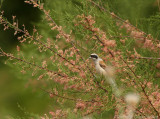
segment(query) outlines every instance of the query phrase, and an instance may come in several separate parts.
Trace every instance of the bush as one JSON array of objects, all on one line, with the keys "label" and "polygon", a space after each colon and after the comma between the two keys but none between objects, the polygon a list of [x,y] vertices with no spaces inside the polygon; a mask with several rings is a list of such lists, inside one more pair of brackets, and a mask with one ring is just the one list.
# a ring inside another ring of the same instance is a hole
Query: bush
[{"label": "bush", "polygon": [[[126,119],[135,117],[136,118],[149,118],[153,116],[160,118],[159,101],[160,95],[157,77],[159,77],[159,73],[160,65],[158,61],[160,42],[150,34],[148,34],[131,24],[128,20],[124,20],[114,13],[109,11],[109,6],[106,6],[106,10],[103,6],[92,1],[66,1],[64,5],[64,9],[59,10],[64,14],[58,16],[55,11],[49,10],[40,1],[38,2],[34,0],[29,0],[24,2],[40,9],[43,14],[44,21],[44,25],[39,25],[40,29],[38,30],[34,27],[33,32],[30,34],[23,24],[23,28],[19,28],[18,23],[15,16],[13,16],[13,23],[9,22],[3,15],[3,11],[1,12],[0,23],[4,25],[4,30],[11,28],[15,30],[14,34],[22,45],[16,47],[17,53],[7,53],[1,48],[0,55],[8,58],[8,64],[15,64],[15,69],[20,71],[24,76],[36,79],[40,86],[36,86],[48,94],[53,101],[53,109],[41,118],[105,118],[117,118]],[[108,68],[106,71],[108,75],[101,75],[96,73],[93,62],[88,59],[91,53],[97,53],[107,64]],[[40,116],[30,114],[30,117],[40,118]],[[49,26],[46,28],[46,21]],[[57,1],[55,5],[61,3]]]}]

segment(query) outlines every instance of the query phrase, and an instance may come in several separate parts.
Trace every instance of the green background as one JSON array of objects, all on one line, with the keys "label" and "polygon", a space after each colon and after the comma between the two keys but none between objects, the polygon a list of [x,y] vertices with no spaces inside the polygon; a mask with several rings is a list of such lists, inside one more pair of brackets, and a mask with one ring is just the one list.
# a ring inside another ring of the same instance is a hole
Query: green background
[{"label": "green background", "polygon": [[[35,81],[31,81],[31,84],[28,84],[28,80],[26,76],[20,75],[15,71],[14,67],[9,65],[5,65],[4,62],[6,58],[0,56],[0,118],[5,118],[9,117],[18,118],[26,118],[28,117],[26,112],[36,114],[41,116],[45,113],[48,113],[53,102],[46,93],[38,88],[33,88],[32,84]],[[105,0],[101,2],[105,7],[109,8],[110,11],[113,12],[122,18],[126,20],[127,19],[134,25],[140,29],[148,34],[152,34],[156,38],[160,39],[160,17],[159,12],[160,8],[158,4],[157,0]],[[41,12],[37,8],[33,8],[32,5],[25,4],[23,0],[4,0],[1,4],[1,10],[4,10],[4,16],[10,21],[12,20],[12,16],[16,16],[18,20],[20,28],[22,24],[25,24],[26,28],[30,32],[32,33],[33,25],[39,28],[40,31],[47,37],[48,34],[45,34],[44,31],[46,31],[46,27],[43,23],[43,16]],[[45,8],[53,10],[55,20],[57,24],[66,25],[65,22],[64,16],[71,15],[75,15],[78,8],[83,6],[80,0],[47,0],[45,1],[40,1],[45,3]],[[3,31],[3,27],[4,26],[0,25],[0,46],[4,51],[9,52],[14,52],[17,45],[22,45],[17,42],[17,36],[14,36],[14,30]]]}]

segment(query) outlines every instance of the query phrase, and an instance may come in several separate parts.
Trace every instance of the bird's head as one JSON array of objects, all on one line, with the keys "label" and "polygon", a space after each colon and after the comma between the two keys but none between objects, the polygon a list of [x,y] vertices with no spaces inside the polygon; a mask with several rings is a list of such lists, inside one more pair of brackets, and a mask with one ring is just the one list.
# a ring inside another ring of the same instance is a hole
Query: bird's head
[{"label": "bird's head", "polygon": [[93,60],[94,61],[98,60],[98,58],[99,58],[97,54],[93,53],[92,53],[89,58]]}]

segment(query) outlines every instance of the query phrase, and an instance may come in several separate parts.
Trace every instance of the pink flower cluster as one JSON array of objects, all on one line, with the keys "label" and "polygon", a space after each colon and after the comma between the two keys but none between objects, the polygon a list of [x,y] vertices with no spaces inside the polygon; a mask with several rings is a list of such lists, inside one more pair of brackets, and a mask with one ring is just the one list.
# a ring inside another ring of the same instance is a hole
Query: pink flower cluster
[{"label": "pink flower cluster", "polygon": [[155,41],[151,35],[149,33],[148,35],[142,31],[141,31],[132,25],[130,24],[128,20],[124,21],[126,22],[120,23],[122,22],[117,22],[117,26],[119,26],[121,30],[122,29],[126,29],[126,31],[130,36],[131,38],[135,39],[135,42],[136,40],[138,46],[141,47],[142,45],[144,49],[145,48],[156,52],[158,47],[159,47],[159,42],[160,41],[156,40],[158,42],[155,42]]}]

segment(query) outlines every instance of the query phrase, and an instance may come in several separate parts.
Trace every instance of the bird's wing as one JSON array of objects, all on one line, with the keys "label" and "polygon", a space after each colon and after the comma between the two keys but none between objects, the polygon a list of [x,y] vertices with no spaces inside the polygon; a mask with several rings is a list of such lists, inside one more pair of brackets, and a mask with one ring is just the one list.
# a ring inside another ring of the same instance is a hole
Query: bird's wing
[{"label": "bird's wing", "polygon": [[102,59],[100,62],[99,60],[99,65],[104,69],[106,69],[106,65],[103,61]]}]

